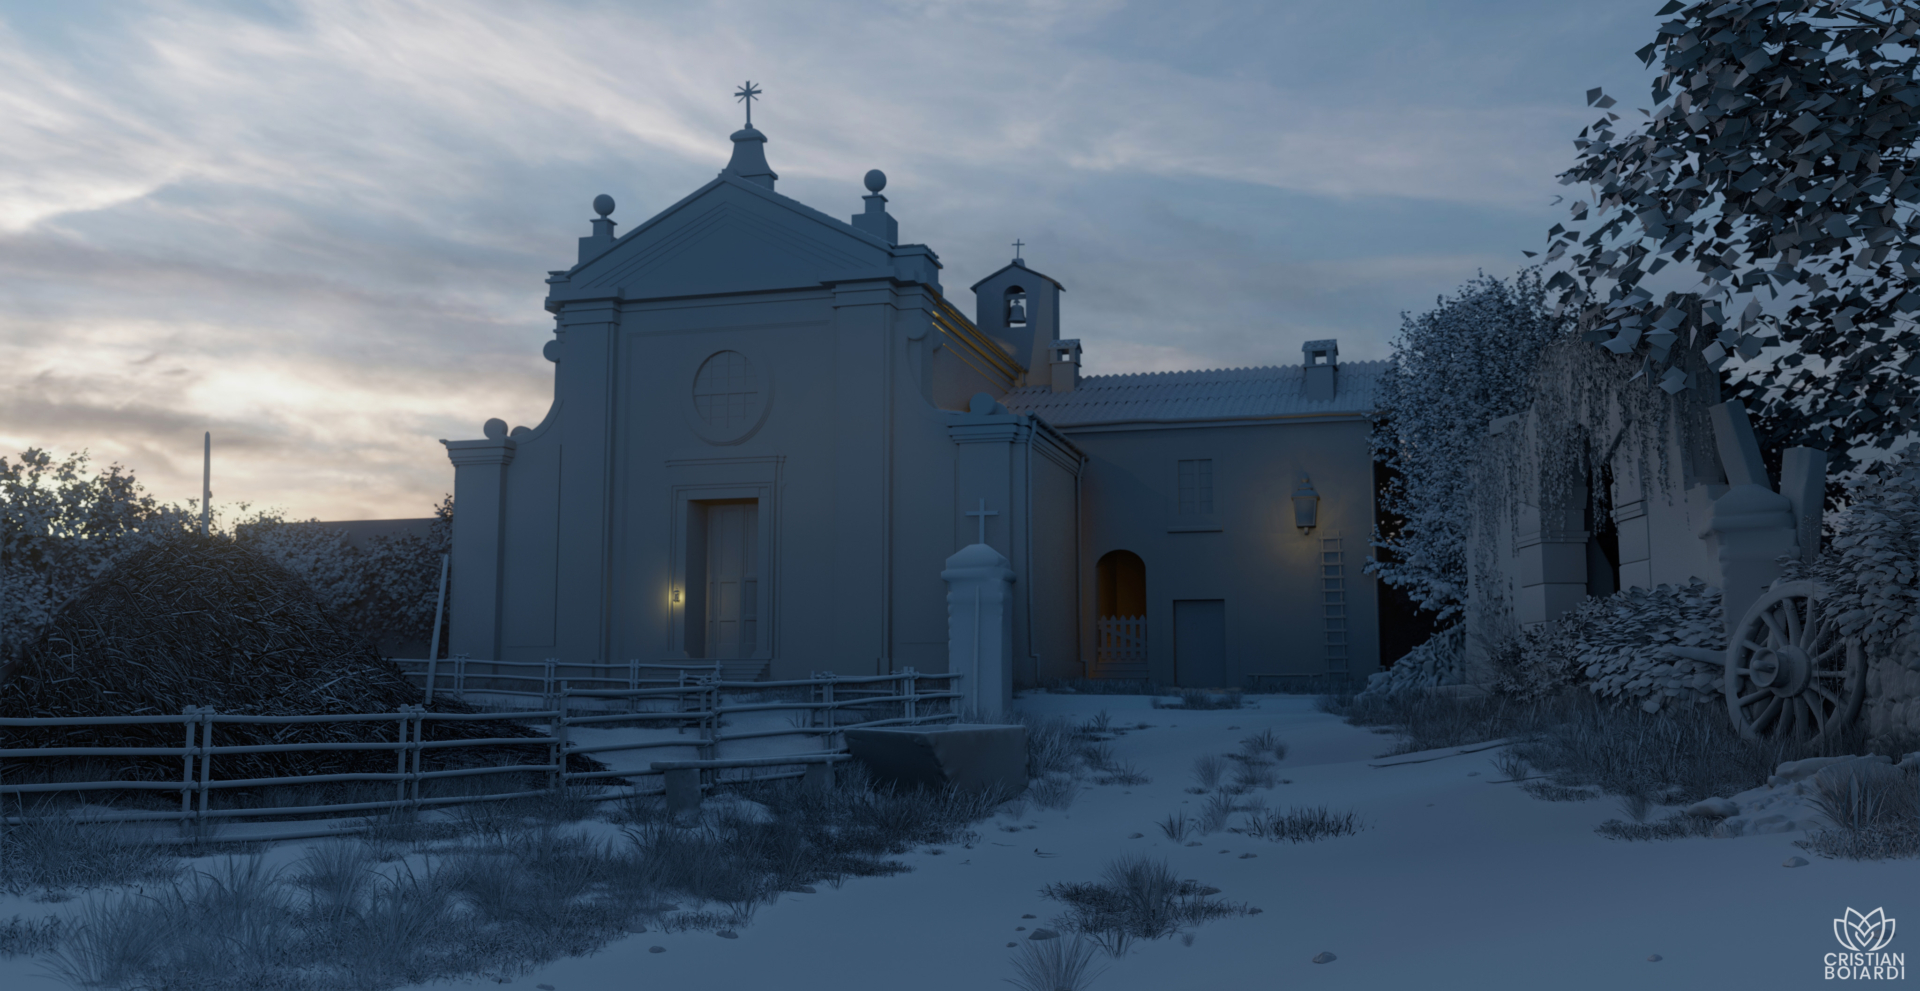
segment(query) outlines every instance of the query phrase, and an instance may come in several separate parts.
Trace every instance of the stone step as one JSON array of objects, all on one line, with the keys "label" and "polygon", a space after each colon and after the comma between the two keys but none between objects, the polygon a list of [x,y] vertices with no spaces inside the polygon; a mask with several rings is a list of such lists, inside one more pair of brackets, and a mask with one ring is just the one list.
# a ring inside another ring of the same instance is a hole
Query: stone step
[{"label": "stone step", "polygon": [[769,662],[765,660],[720,660],[721,681],[739,682],[766,680]]}]

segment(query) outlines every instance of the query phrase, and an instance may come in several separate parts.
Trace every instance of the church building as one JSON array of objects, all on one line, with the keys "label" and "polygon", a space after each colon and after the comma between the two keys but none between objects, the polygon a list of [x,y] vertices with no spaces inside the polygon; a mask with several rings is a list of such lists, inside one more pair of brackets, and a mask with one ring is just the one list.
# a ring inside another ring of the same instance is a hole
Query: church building
[{"label": "church building", "polygon": [[540,424],[515,427],[490,419],[480,439],[443,442],[456,469],[450,650],[477,661],[720,662],[729,680],[947,670],[948,612],[942,562],[977,541],[1006,556],[1014,573],[1014,676],[1018,684],[1073,677],[1149,678],[1179,686],[1248,687],[1333,675],[1361,681],[1381,664],[1376,582],[1363,572],[1375,515],[1369,415],[1383,362],[1341,362],[1334,340],[1305,342],[1301,366],[1083,377],[1081,340],[1061,337],[1066,285],[1017,258],[950,298],[940,257],[929,245],[902,242],[876,169],[860,209],[845,221],[779,194],[760,131],[747,122],[718,177],[618,237],[612,198],[602,195],[574,265],[548,274],[555,398]]}]

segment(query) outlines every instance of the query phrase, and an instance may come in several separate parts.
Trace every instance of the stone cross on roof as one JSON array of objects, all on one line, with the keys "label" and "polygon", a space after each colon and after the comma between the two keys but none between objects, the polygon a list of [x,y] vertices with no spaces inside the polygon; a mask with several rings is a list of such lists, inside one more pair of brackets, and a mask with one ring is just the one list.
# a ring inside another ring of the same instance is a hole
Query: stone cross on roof
[{"label": "stone cross on roof", "polygon": [[1016,259],[1020,258],[1021,249],[1024,245],[1023,241],[1018,239],[1011,244],[1016,248]]},{"label": "stone cross on roof", "polygon": [[751,107],[753,100],[761,94],[762,90],[756,87],[751,81],[747,81],[744,85],[738,88],[735,94],[736,100],[744,102],[746,106],[746,127],[751,129]]},{"label": "stone cross on roof", "polygon": [[985,533],[986,517],[999,515],[998,511],[989,511],[985,509],[985,501],[983,497],[979,502],[979,509],[975,511],[966,511],[963,515],[977,518],[978,526],[978,536],[977,543],[986,544]]}]

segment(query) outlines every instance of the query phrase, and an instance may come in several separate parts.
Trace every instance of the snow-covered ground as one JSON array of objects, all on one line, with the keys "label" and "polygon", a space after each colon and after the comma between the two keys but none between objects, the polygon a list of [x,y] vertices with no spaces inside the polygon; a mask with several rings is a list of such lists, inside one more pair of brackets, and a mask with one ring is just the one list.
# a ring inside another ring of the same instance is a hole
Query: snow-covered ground
[{"label": "snow-covered ground", "polygon": [[[1220,888],[1220,898],[1257,905],[1262,914],[1204,923],[1190,946],[1175,938],[1138,944],[1090,985],[1100,991],[1193,988],[1794,988],[1822,986],[1822,955],[1839,950],[1832,921],[1850,908],[1920,922],[1920,862],[1829,862],[1792,847],[1801,832],[1631,844],[1603,839],[1592,827],[1621,814],[1612,798],[1579,803],[1539,802],[1498,777],[1488,751],[1374,767],[1391,740],[1315,711],[1309,697],[1253,696],[1247,709],[1198,712],[1153,709],[1145,697],[1038,695],[1020,701],[1024,710],[1084,719],[1105,708],[1119,726],[1151,724],[1110,741],[1116,757],[1152,777],[1150,785],[1086,787],[1066,811],[1033,811],[981,825],[979,845],[909,853],[910,873],[782,896],[728,940],[709,932],[637,933],[589,957],[556,961],[504,986],[584,991],[612,988],[911,988],[928,991],[1005,987],[1015,943],[1061,909],[1038,894],[1046,882],[1096,880],[1109,860],[1133,850],[1165,856],[1180,874]],[[1319,804],[1359,813],[1367,828],[1358,835],[1296,845],[1219,832],[1192,848],[1168,840],[1155,823],[1176,811],[1196,812],[1204,798],[1184,792],[1196,756],[1235,751],[1241,737],[1270,728],[1291,747],[1278,772],[1291,782],[1252,793],[1273,809]],[[30,959],[0,962],[0,985],[12,991],[54,989]],[[0,899],[0,920],[69,908]],[[272,853],[270,863],[292,862],[302,845],[290,842]],[[1903,953],[1909,937],[1903,925],[1886,951]],[[1794,855],[1808,856],[1808,867],[1782,867]],[[1338,959],[1313,964],[1323,950]]]}]

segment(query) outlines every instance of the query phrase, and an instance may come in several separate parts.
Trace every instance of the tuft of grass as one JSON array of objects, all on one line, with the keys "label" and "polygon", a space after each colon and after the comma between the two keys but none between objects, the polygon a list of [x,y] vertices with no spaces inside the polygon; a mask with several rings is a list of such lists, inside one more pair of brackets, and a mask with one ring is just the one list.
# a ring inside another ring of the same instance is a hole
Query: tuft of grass
[{"label": "tuft of grass", "polygon": [[1244,698],[1239,689],[1230,689],[1218,693],[1197,689],[1182,689],[1177,693],[1180,701],[1176,704],[1165,703],[1159,698],[1154,699],[1152,705],[1156,708],[1176,707],[1191,710],[1219,710],[1240,709],[1244,707]]},{"label": "tuft of grass", "polygon": [[1256,809],[1245,821],[1244,831],[1249,835],[1274,841],[1285,840],[1296,843],[1357,834],[1364,827],[1354,812],[1336,814],[1324,806],[1292,808],[1283,813]]},{"label": "tuft of grass", "polygon": [[12,919],[0,926],[0,959],[49,953],[64,941],[71,929],[60,916],[48,915],[39,920],[25,920],[17,914]]},{"label": "tuft of grass", "polygon": [[1248,759],[1259,759],[1270,754],[1275,760],[1284,760],[1288,751],[1288,745],[1279,739],[1271,729],[1265,729],[1259,733],[1241,739],[1242,754]]},{"label": "tuft of grass", "polygon": [[1209,754],[1196,759],[1192,768],[1192,775],[1202,788],[1210,790],[1218,787],[1227,767],[1227,762],[1217,755]]},{"label": "tuft of grass", "polygon": [[1168,694],[1168,689],[1159,683],[1147,680],[1068,678],[1045,681],[1039,686],[1042,690],[1053,693],[1108,695],[1141,695],[1156,696]]},{"label": "tuft of grass", "polygon": [[1029,756],[1029,776],[1036,779],[1055,774],[1074,774],[1080,770],[1082,759],[1076,740],[1076,729],[1066,717],[1044,717],[1022,712],[1019,719],[1027,728]]},{"label": "tuft of grass", "polygon": [[1052,774],[1045,777],[1035,779],[1029,784],[1028,794],[1036,806],[1046,809],[1063,810],[1069,808],[1079,792],[1079,782],[1069,775]]},{"label": "tuft of grass", "polygon": [[1204,803],[1198,821],[1198,829],[1203,835],[1215,833],[1226,827],[1232,814],[1239,810],[1231,795],[1215,793]]},{"label": "tuft of grass", "polygon": [[169,881],[178,875],[179,866],[173,852],[160,845],[144,842],[138,826],[111,822],[88,822],[69,808],[49,812],[44,805],[15,825],[0,825],[0,891],[20,896],[36,889],[48,894],[105,887]]},{"label": "tuft of grass", "polygon": [[1071,941],[1061,938],[1025,941],[1015,953],[1013,963],[1017,976],[1006,980],[1024,991],[1084,991],[1105,968],[1096,970],[1091,967],[1099,946],[1077,933]]},{"label": "tuft of grass", "polygon": [[1158,824],[1167,837],[1172,840],[1178,842],[1184,841],[1191,831],[1195,829],[1197,824],[1190,818],[1183,813],[1175,812]]},{"label": "tuft of grass", "polygon": [[1112,747],[1103,743],[1083,744],[1079,749],[1080,756],[1087,766],[1096,771],[1105,771],[1113,766],[1115,759]]},{"label": "tuft of grass", "polygon": [[1112,727],[1112,720],[1108,710],[1102,709],[1082,727],[1082,732],[1104,734],[1110,732]]},{"label": "tuft of grass", "polygon": [[1887,765],[1874,764],[1852,767],[1842,774],[1815,774],[1810,804],[1836,828],[1856,832],[1881,827],[1904,826],[1920,819],[1920,787],[1914,773]]},{"label": "tuft of grass", "polygon": [[1277,783],[1277,775],[1273,767],[1265,762],[1243,761],[1236,765],[1233,778],[1233,789],[1243,793],[1257,787],[1272,789]]},{"label": "tuft of grass", "polygon": [[1597,788],[1587,787],[1568,787],[1541,780],[1530,780],[1521,785],[1522,790],[1539,800],[1560,802],[1592,800],[1600,796],[1601,792]]},{"label": "tuft of grass", "polygon": [[1644,824],[1649,816],[1653,805],[1652,799],[1643,791],[1634,791],[1623,797],[1619,803],[1620,809],[1635,823]]},{"label": "tuft of grass", "polygon": [[1647,823],[1644,813],[1632,823],[1613,818],[1596,827],[1595,832],[1610,839],[1634,841],[1663,840],[1711,836],[1717,820],[1676,812],[1657,822]]},{"label": "tuft of grass", "polygon": [[1151,782],[1151,778],[1142,773],[1131,761],[1109,765],[1106,769],[1106,773],[1097,779],[1102,784],[1118,784],[1128,786],[1144,785]]},{"label": "tuft of grass", "polygon": [[1164,860],[1129,853],[1113,861],[1103,871],[1102,882],[1052,883],[1041,890],[1044,897],[1064,903],[1068,910],[1052,923],[1064,930],[1091,937],[1113,957],[1123,956],[1135,939],[1156,939],[1181,932],[1184,927],[1217,918],[1249,914],[1249,907],[1211,899],[1218,892],[1195,881],[1179,879]]},{"label": "tuft of grass", "polygon": [[1868,765],[1849,768],[1845,774],[1817,773],[1811,803],[1832,825],[1795,844],[1823,856],[1838,859],[1875,860],[1920,857],[1920,778],[1914,771],[1885,765]]},{"label": "tuft of grass", "polygon": [[1529,766],[1525,760],[1520,757],[1510,748],[1501,748],[1489,762],[1499,772],[1506,781],[1523,781],[1528,775]]}]

